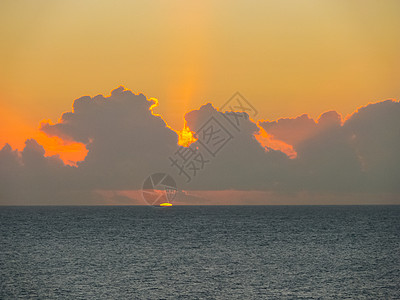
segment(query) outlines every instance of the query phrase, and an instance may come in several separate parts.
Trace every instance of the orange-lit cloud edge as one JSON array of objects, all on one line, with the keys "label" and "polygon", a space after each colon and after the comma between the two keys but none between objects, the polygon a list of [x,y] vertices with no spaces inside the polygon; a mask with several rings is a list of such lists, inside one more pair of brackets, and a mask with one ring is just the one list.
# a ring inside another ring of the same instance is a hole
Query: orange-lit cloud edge
[{"label": "orange-lit cloud edge", "polygon": [[[77,167],[79,162],[85,160],[88,150],[85,144],[54,136],[49,136],[40,130],[44,124],[54,125],[50,120],[42,120],[39,127],[35,130],[31,131],[35,133],[30,137],[37,140],[37,142],[43,146],[46,152],[45,157],[58,156],[67,165]],[[261,127],[259,123],[278,121],[282,119],[295,119],[303,115],[302,113],[294,117],[284,118],[280,118],[273,120],[264,119],[254,120],[249,118],[250,121],[256,124],[258,128],[258,132],[254,133],[254,137],[267,152],[271,149],[280,151],[286,154],[289,158],[294,159],[298,156],[293,146],[283,141],[278,139]],[[154,110],[159,104],[158,98],[146,98],[147,100],[155,102],[149,108],[152,115],[159,117],[165,122],[167,128],[168,128],[177,134],[178,140],[178,145],[187,147],[196,141],[195,134],[187,125],[186,120],[183,127],[181,130],[173,129],[161,115],[154,112]],[[373,104],[383,102],[381,101],[374,102],[369,102],[365,105],[359,107],[353,112],[349,114],[344,118],[338,113],[341,117],[341,126],[361,109]],[[321,116],[328,111],[325,111],[319,115],[316,119],[311,118],[307,113],[305,115],[315,122],[317,125]],[[399,102],[392,98],[384,101]],[[15,147],[15,143],[10,142],[12,143],[8,143]],[[61,119],[58,120],[60,123]]]}]

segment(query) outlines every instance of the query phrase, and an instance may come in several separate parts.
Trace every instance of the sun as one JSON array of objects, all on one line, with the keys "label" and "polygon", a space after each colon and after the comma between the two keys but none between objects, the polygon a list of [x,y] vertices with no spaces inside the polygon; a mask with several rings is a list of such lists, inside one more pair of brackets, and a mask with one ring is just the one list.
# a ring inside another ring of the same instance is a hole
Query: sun
[{"label": "sun", "polygon": [[168,207],[172,206],[172,204],[167,202],[165,203],[161,203],[160,206],[164,207]]}]

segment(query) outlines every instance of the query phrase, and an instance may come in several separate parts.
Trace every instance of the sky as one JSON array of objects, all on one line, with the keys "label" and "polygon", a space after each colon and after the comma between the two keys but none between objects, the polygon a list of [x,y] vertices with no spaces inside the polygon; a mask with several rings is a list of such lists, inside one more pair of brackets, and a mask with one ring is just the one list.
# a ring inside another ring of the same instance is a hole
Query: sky
[{"label": "sky", "polygon": [[[342,176],[331,168],[335,165],[350,169],[356,181],[340,201],[369,198],[373,201],[398,201],[394,170],[382,171],[390,165],[397,166],[400,160],[393,154],[398,146],[398,101],[400,95],[400,21],[398,17],[399,1],[120,1],[35,1],[5,0],[0,3],[0,120],[0,148],[4,159],[16,156],[18,167],[2,165],[2,175],[10,181],[12,171],[16,173],[10,187],[33,185],[26,172],[28,161],[34,161],[33,166],[47,169],[39,185],[47,186],[55,171],[66,185],[62,190],[66,200],[69,193],[83,194],[82,199],[88,199],[88,192],[95,205],[99,195],[106,198],[103,203],[129,203],[127,191],[138,189],[146,173],[169,167],[161,157],[176,146],[179,133],[187,122],[194,132],[194,117],[206,120],[236,92],[240,92],[257,111],[257,116],[249,115],[247,135],[233,139],[233,143],[247,142],[252,149],[240,148],[242,160],[232,165],[233,157],[219,155],[204,173],[217,183],[215,176],[230,166],[234,170],[242,170],[245,176],[216,185],[205,178],[184,188],[206,194],[210,190],[235,191],[238,204],[258,197],[241,195],[243,190],[263,193],[256,204],[267,198],[280,203],[303,203],[307,198],[324,199],[330,203],[339,198],[336,194],[344,189],[338,179]],[[87,186],[77,188],[69,173],[95,174],[118,168],[117,182],[113,185],[108,177],[99,180],[104,186],[95,184],[95,178],[87,180]],[[90,96],[94,103],[83,110],[86,121],[79,119],[73,106],[83,96]],[[325,181],[312,183],[299,181],[299,172],[319,173]],[[382,149],[374,147],[365,153],[365,147],[370,147],[368,136],[361,128],[371,128]],[[146,146],[136,149],[133,141],[142,141],[145,134],[154,134],[163,146],[153,143],[151,135]],[[40,194],[31,202],[27,201],[30,192],[19,197],[21,203],[50,203]],[[13,187],[0,194],[2,203],[13,203]],[[215,194],[195,197],[194,203],[203,203],[204,198],[223,199]],[[330,126],[339,126],[329,149],[326,140],[332,133]],[[96,119],[96,104],[105,102],[101,119]],[[147,152],[148,159],[159,164],[145,164],[142,152]],[[73,119],[66,121],[61,118],[64,112],[71,112]],[[109,142],[114,139],[121,147],[110,150]],[[139,151],[125,160],[116,158],[129,154],[129,150]],[[64,128],[68,122],[77,125],[78,131]],[[380,123],[372,127],[375,115],[379,116]],[[324,175],[317,169],[322,165],[327,164]],[[125,117],[129,128],[116,119]],[[137,171],[122,170],[121,165],[129,166]],[[252,162],[245,153],[255,151]],[[130,175],[132,187],[122,179]],[[95,129],[87,121],[93,119],[98,125]],[[382,115],[381,110],[391,115],[393,120]],[[154,155],[147,147],[159,148]],[[130,114],[124,115],[120,107],[125,107]],[[256,170],[251,168],[257,159],[259,166]],[[377,171],[371,178],[363,173]],[[362,188],[367,182],[372,190]],[[130,121],[129,116],[143,122]],[[105,97],[93,98],[101,93]],[[145,98],[132,96],[142,94]]]}]

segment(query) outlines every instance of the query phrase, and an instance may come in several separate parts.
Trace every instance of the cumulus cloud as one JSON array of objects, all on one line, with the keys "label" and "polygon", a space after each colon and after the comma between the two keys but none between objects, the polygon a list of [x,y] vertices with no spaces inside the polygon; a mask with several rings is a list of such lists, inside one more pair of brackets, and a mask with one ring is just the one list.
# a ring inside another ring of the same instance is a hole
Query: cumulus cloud
[{"label": "cumulus cloud", "polygon": [[93,188],[117,188],[121,189],[134,188],[140,188],[145,176],[161,169],[165,169],[168,164],[167,156],[176,148],[178,137],[176,133],[170,129],[161,117],[152,113],[152,106],[157,105],[156,100],[148,99],[142,94],[136,95],[120,86],[113,91],[109,97],[99,95],[92,98],[87,96],[75,100],[73,107],[73,112],[64,113],[60,121],[56,124],[43,123],[41,129],[49,135],[84,143],[89,151],[84,161],[78,163],[79,169],[79,175],[84,177],[87,184]]},{"label": "cumulus cloud", "polygon": [[[69,188],[73,185],[74,179],[71,166],[66,166],[58,156],[44,157],[45,152],[44,148],[32,139],[28,139],[25,143],[24,149],[20,152],[11,149],[9,145],[4,146],[0,153],[0,204],[28,205],[35,204],[52,204],[64,201],[76,202],[70,197],[74,190]],[[65,196],[62,200],[56,198],[61,196],[61,194]]]},{"label": "cumulus cloud", "polygon": [[400,192],[400,159],[399,155],[400,151],[400,103],[390,100],[369,105],[361,108],[356,112],[350,116],[343,126],[343,130],[347,133],[347,137],[358,159],[367,178],[367,190],[374,190]]},{"label": "cumulus cloud", "polygon": [[344,121],[337,112],[328,112],[321,115],[316,121],[305,115],[295,118],[286,118],[271,122],[267,121],[259,122],[259,125],[276,138],[288,143],[292,144],[298,155],[297,160],[299,166],[298,170],[303,174],[297,181],[298,185],[313,190],[346,191],[399,192],[399,164],[400,160],[398,156],[400,152],[400,102],[388,100],[382,102],[371,104],[361,108]]},{"label": "cumulus cloud", "polygon": [[334,111],[324,112],[317,120],[314,120],[306,114],[304,114],[295,118],[282,118],[276,121],[259,121],[259,125],[276,139],[291,145],[295,148],[302,142],[314,137],[322,132],[331,128],[340,126],[342,122],[342,116]]},{"label": "cumulus cloud", "polygon": [[[237,204],[251,204],[274,203],[279,199],[284,203],[294,203],[296,198],[304,204],[308,194],[318,203],[317,197],[325,199],[322,203],[330,203],[344,194],[349,199],[355,195],[364,195],[356,202],[361,204],[363,198],[370,199],[364,203],[379,203],[379,195],[383,195],[392,202],[400,201],[399,177],[400,173],[400,103],[391,100],[368,105],[360,109],[345,120],[335,111],[324,113],[316,121],[306,115],[274,121],[253,122],[245,112],[220,112],[209,103],[185,115],[186,123],[197,140],[188,147],[178,146],[178,134],[168,126],[161,116],[154,114],[152,110],[158,102],[120,87],[112,91],[110,96],[81,97],[74,102],[72,111],[64,113],[57,123],[42,122],[41,129],[48,135],[85,144],[88,151],[86,158],[75,166],[66,166],[58,156],[45,157],[45,149],[34,140],[27,140],[23,151],[14,150],[7,144],[0,152],[0,204],[143,204],[139,191],[147,175],[158,172],[165,172],[172,175],[183,192],[179,202],[200,204],[225,203],[223,199],[216,201],[217,195],[228,195]],[[263,144],[258,137],[264,130],[275,145]],[[295,152],[297,156],[290,156],[290,150]]]},{"label": "cumulus cloud", "polygon": [[[265,149],[254,136],[259,133],[259,129],[255,123],[251,121],[246,113],[236,112],[226,112],[222,113],[218,111],[209,103],[203,106],[199,109],[186,114],[185,119],[190,129],[196,132],[198,140],[190,146],[197,149],[199,153],[203,154],[209,163],[204,166],[204,170],[199,170],[199,175],[193,178],[188,188],[193,189],[210,189],[214,190],[227,189],[241,189],[245,190],[256,189],[266,189],[274,187],[282,183],[282,175],[288,171],[290,160],[283,152],[270,149]],[[226,132],[227,141],[225,145],[221,147],[222,142],[218,143],[221,138],[218,133]],[[218,150],[215,155],[211,152]],[[215,135],[210,135],[215,132]]]}]

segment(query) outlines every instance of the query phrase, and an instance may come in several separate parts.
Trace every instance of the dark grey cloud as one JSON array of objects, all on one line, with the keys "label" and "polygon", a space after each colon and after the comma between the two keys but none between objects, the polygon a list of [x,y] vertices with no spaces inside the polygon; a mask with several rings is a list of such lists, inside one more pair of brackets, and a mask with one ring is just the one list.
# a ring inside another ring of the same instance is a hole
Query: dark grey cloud
[{"label": "dark grey cloud", "polygon": [[44,157],[45,152],[44,148],[32,139],[28,139],[25,143],[24,149],[20,152],[11,149],[9,145],[4,146],[0,153],[0,204],[19,205],[44,204],[71,203],[77,203],[73,197],[75,190],[74,183],[73,168],[65,165],[58,156]]},{"label": "dark grey cloud", "polygon": [[64,113],[59,123],[53,125],[43,124],[42,129],[45,133],[84,143],[89,151],[84,161],[79,163],[79,176],[84,177],[84,182],[92,188],[115,188],[119,189],[140,188],[143,180],[148,175],[161,169],[165,169],[168,165],[167,155],[175,150],[178,140],[177,134],[169,128],[162,118],[152,113],[151,106],[156,104],[154,100],[148,99],[142,94],[135,95],[129,90],[120,87],[112,91],[111,96],[107,97],[99,95],[92,98],[87,96],[75,100],[73,107],[73,112]]},{"label": "dark grey cloud", "polygon": [[343,129],[346,133],[353,150],[356,154],[366,178],[367,186],[366,190],[376,191],[400,192],[400,103],[389,100],[363,107],[353,114],[343,125]]},{"label": "dark grey cloud", "polygon": [[[198,140],[190,147],[197,148],[200,153],[203,153],[210,162],[199,172],[187,188],[192,189],[211,189],[213,190],[236,189],[242,190],[275,188],[283,182],[283,176],[288,173],[291,161],[284,153],[270,149],[265,149],[257,140],[254,135],[258,133],[259,129],[255,123],[251,121],[246,113],[232,113],[228,112],[222,113],[218,112],[211,104],[203,105],[200,109],[186,114],[185,118],[188,126],[198,134]],[[202,142],[204,133],[201,129],[208,128],[204,125],[210,120],[216,120],[222,126],[215,126],[214,131],[221,130],[225,130],[231,135],[231,139],[227,142],[215,156],[215,157],[207,151],[206,147],[212,148],[212,136],[210,142],[211,145],[204,145],[205,141]]]},{"label": "dark grey cloud", "polygon": [[290,119],[282,119],[272,122],[263,122],[259,123],[265,130],[276,138],[291,144],[297,152],[298,173],[303,174],[290,184],[299,188],[303,187],[307,190],[319,190],[336,192],[341,191],[396,192],[400,191],[399,169],[400,137],[400,102],[389,100],[372,104],[361,108],[346,120],[342,122],[341,116],[335,112],[323,113],[316,122],[306,115]]}]

